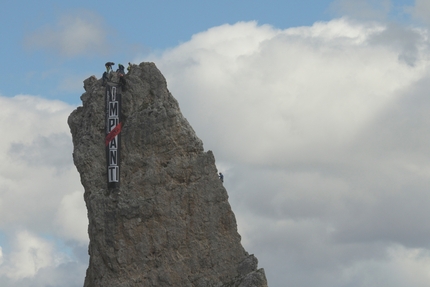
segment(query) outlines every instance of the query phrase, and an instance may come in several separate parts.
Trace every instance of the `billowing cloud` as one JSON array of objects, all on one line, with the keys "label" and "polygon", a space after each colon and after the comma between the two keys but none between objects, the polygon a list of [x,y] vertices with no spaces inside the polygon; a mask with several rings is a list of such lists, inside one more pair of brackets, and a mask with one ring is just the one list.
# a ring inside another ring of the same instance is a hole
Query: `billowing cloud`
[{"label": "billowing cloud", "polygon": [[[270,286],[402,286],[411,279],[410,271],[417,266],[428,266],[430,226],[423,219],[430,216],[427,187],[430,179],[429,140],[427,129],[430,123],[426,112],[430,107],[427,96],[429,77],[429,46],[427,30],[373,22],[359,22],[343,18],[325,22],[319,22],[310,27],[300,27],[281,30],[251,22],[223,25],[195,35],[191,40],[161,55],[146,58],[155,62],[167,79],[170,90],[180,103],[182,111],[205,144],[206,149],[214,150],[218,167],[225,174],[225,183],[244,243],[248,251],[255,253],[266,270]],[[424,286],[429,283],[426,268],[417,268],[414,274],[414,286]]]},{"label": "billowing cloud", "polygon": [[69,57],[92,54],[96,52],[99,53],[105,53],[107,48],[106,29],[103,19],[99,16],[93,13],[86,11],[80,11],[80,13],[65,15],[61,17],[58,22],[52,25],[47,25],[37,30],[25,38],[25,46],[31,49],[45,49],[52,50],[64,56]]},{"label": "billowing cloud", "polygon": [[[420,78],[422,66],[413,69],[402,58],[404,47],[393,47],[391,38],[385,42],[380,35],[388,33],[385,27],[378,25],[353,25],[342,19],[326,23],[318,23],[313,26],[278,31],[265,26],[257,27],[255,23],[240,23],[233,26],[224,25],[194,36],[191,41],[155,60],[169,80],[169,85],[181,100],[184,111],[207,142],[223,146],[226,156],[254,163],[269,160],[294,162],[299,155],[302,162],[304,156],[325,160],[344,146],[352,142],[361,130],[367,126],[387,105],[397,99],[404,88]],[[418,57],[419,43],[410,43]],[[411,38],[417,36],[416,32],[410,30]],[[207,47],[201,47],[206,38]],[[247,142],[246,148],[242,147],[242,142]]]},{"label": "billowing cloud", "polygon": [[[69,193],[78,190],[82,190],[77,172],[72,163],[72,151],[71,138],[67,124],[67,117],[73,108],[65,103],[58,101],[51,101],[32,96],[21,95],[13,98],[0,97],[0,102],[4,111],[0,116],[0,121],[4,127],[8,127],[8,132],[0,144],[1,149],[0,156],[1,160],[0,193],[1,202],[0,217],[0,227],[5,228],[24,223],[32,225],[33,231],[43,231],[52,227],[52,219],[63,197]],[[14,212],[18,209],[22,209],[28,211],[20,213]]]},{"label": "billowing cloud", "polygon": [[53,246],[48,242],[29,233],[29,232],[24,231],[18,233],[15,238],[14,245],[14,251],[10,253],[7,261],[2,269],[2,275],[15,279],[33,276],[37,273],[39,269],[49,266],[54,260],[52,253]]},{"label": "billowing cloud", "polygon": [[11,251],[5,257],[0,269],[0,284],[5,287],[20,286],[26,287],[35,286],[69,286],[71,287],[82,286],[84,277],[83,276],[85,265],[80,262],[75,262],[63,248],[58,248],[52,240],[46,239],[24,230],[15,233]]},{"label": "billowing cloud", "polygon": [[[187,42],[156,56],[145,59],[154,61],[166,77],[169,88],[180,104],[181,108],[207,149],[214,150],[219,170],[223,172],[232,207],[237,217],[239,231],[246,249],[258,257],[268,276],[270,286],[362,287],[367,286],[396,287],[429,285],[430,247],[426,239],[430,236],[430,225],[424,220],[429,217],[430,147],[428,134],[430,101],[427,96],[430,87],[428,30],[373,22],[361,22],[342,18],[309,26],[282,30],[252,22],[223,25],[195,35]],[[71,161],[71,140],[66,120],[73,107],[61,102],[23,95],[10,98],[0,97],[0,123],[7,128],[0,145],[0,228],[8,242],[17,244],[2,244],[0,285],[7,286],[81,286],[86,264],[86,220],[79,177]],[[69,50],[52,42],[48,45],[67,55],[79,55],[89,47],[78,43]],[[93,22],[69,19],[61,31],[74,35],[64,27],[80,28]],[[55,37],[62,39],[54,28],[47,28]],[[38,36],[52,37],[40,30]],[[417,7],[425,3],[417,1]]]},{"label": "billowing cloud", "polygon": [[82,285],[87,259],[80,254],[86,254],[88,240],[86,229],[88,223],[83,198],[83,189],[80,183],[78,173],[73,165],[71,137],[66,119],[74,107],[60,101],[54,101],[28,95],[21,95],[10,98],[0,96],[0,103],[3,111],[0,116],[0,124],[5,127],[0,147],[0,230],[2,235],[0,261],[0,286],[34,286],[36,281],[41,286],[65,286],[61,282],[58,274],[65,274],[66,266],[75,273],[67,284]]}]

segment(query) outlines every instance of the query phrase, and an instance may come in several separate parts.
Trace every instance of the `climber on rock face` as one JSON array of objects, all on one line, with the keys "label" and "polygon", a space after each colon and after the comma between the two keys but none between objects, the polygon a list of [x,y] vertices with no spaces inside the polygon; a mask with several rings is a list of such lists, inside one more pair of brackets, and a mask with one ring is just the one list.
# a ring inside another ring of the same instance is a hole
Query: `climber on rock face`
[{"label": "climber on rock face", "polygon": [[222,183],[224,178],[224,177],[222,173],[220,171],[219,176],[220,179]]},{"label": "climber on rock face", "polygon": [[130,72],[132,64],[129,62],[128,64],[127,71]]},{"label": "climber on rock face", "polygon": [[108,80],[108,72],[105,71],[103,74],[102,79],[102,85],[105,86]]}]

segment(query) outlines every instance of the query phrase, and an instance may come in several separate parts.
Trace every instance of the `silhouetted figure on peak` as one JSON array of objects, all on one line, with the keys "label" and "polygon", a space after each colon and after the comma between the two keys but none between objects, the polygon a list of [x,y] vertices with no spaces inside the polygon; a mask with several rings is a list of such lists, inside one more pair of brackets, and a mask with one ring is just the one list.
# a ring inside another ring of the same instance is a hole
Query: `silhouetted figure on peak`
[{"label": "silhouetted figure on peak", "polygon": [[124,75],[125,73],[124,69],[126,68],[121,64],[118,64],[118,69],[115,71],[120,74],[120,77]]},{"label": "silhouetted figure on peak", "polygon": [[106,70],[107,74],[108,73],[112,71],[112,66],[116,64],[112,62],[108,62],[105,64]]}]

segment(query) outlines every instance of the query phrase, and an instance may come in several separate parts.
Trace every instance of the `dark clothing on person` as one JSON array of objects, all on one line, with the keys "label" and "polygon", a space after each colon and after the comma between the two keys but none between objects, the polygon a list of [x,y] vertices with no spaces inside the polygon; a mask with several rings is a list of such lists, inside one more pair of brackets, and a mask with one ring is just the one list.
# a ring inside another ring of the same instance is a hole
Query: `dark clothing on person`
[{"label": "dark clothing on person", "polygon": [[219,173],[219,177],[221,181],[222,183],[224,178],[224,177],[222,173]]},{"label": "dark clothing on person", "polygon": [[119,64],[118,67],[119,68],[115,71],[120,74],[120,76],[124,75],[125,74],[124,67],[123,65]]},{"label": "dark clothing on person", "polygon": [[105,86],[108,80],[108,73],[106,72],[104,72],[102,78],[102,85]]},{"label": "dark clothing on person", "polygon": [[108,73],[112,70],[112,66],[116,64],[112,62],[108,62],[105,64],[106,70],[107,74]]}]

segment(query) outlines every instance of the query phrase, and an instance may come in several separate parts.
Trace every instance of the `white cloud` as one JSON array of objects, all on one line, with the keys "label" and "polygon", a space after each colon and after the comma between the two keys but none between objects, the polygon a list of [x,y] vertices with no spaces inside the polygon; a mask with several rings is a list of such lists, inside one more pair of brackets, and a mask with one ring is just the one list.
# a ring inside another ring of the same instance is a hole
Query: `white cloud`
[{"label": "white cloud", "polygon": [[56,246],[56,242],[49,238],[44,238],[26,230],[19,230],[14,236],[11,250],[3,255],[4,261],[0,269],[0,285],[6,287],[20,286],[24,287],[39,286],[64,286],[71,287],[82,286],[87,262],[82,263],[73,258],[60,246]]},{"label": "white cloud", "polygon": [[[0,119],[1,124],[8,127],[8,131],[0,144],[0,156],[1,160],[0,167],[1,174],[0,179],[0,202],[2,206],[0,210],[0,228],[6,228],[11,226],[31,223],[32,230],[46,230],[52,227],[52,219],[64,195],[81,189],[77,172],[72,163],[72,151],[71,138],[67,122],[67,117],[74,108],[60,101],[51,101],[31,96],[17,96],[12,98],[0,97],[0,103],[3,109]],[[18,209],[27,210],[21,213],[14,212]]]},{"label": "white cloud", "polygon": [[385,286],[406,286],[423,287],[428,286],[430,276],[427,270],[430,268],[430,255],[428,250],[418,249],[406,249],[401,246],[396,245],[388,249],[386,260],[376,261],[359,261],[342,272],[342,279],[345,282],[355,282],[355,284],[349,286],[381,286],[381,282]]},{"label": "white cloud", "polygon": [[106,43],[106,30],[102,18],[88,11],[79,11],[79,13],[66,15],[62,16],[56,24],[52,25],[48,25],[35,31],[34,33],[26,37],[25,44],[29,49],[41,48],[55,51],[62,55],[69,57],[92,54],[96,52],[99,53],[105,53],[108,46]]},{"label": "white cloud", "polygon": [[[72,162],[72,148],[70,131],[67,125],[67,118],[74,108],[64,102],[48,100],[28,95],[21,95],[10,98],[0,97],[1,106],[0,123],[5,128],[0,146],[0,230],[5,241],[0,258],[3,262],[0,269],[0,286],[7,286],[64,286],[82,286],[87,258],[86,253],[88,238],[85,231],[88,223],[83,200],[83,189],[80,183],[78,174]],[[64,284],[64,278],[68,278],[67,269],[74,273],[68,282]]]},{"label": "white cloud", "polygon": [[[224,173],[225,183],[246,249],[258,257],[268,276],[270,286],[380,286],[382,287],[425,286],[428,282],[430,224],[421,219],[430,217],[428,187],[430,177],[428,119],[430,104],[427,95],[429,84],[428,31],[378,23],[360,23],[345,19],[283,30],[252,22],[216,27],[193,36],[191,40],[152,59],[165,76],[171,91],[178,100],[185,115],[207,148],[214,151],[220,171]],[[18,96],[13,98],[0,98],[0,123],[7,128],[0,146],[0,227],[15,244],[10,251],[3,246],[1,286],[17,286],[10,278],[19,278],[19,286],[57,286],[62,283],[78,287],[84,275],[86,218],[78,175],[71,161],[70,135],[66,120],[73,107],[58,101],[51,101],[29,96]],[[76,55],[92,49],[79,42],[68,51],[58,31],[69,35],[94,23],[70,18],[63,28],[36,32],[42,38],[51,30],[59,45],[48,39],[44,48],[53,47],[65,55]],[[60,252],[54,243],[58,241],[74,243]],[[67,262],[72,255],[83,259]],[[23,226],[25,231],[14,233],[18,226]],[[41,238],[41,232],[54,238]]]},{"label": "white cloud", "polygon": [[84,245],[88,243],[88,235],[87,228],[88,222],[86,208],[83,198],[83,194],[81,190],[68,194],[66,194],[61,201],[58,211],[57,219],[57,223],[59,228],[62,232],[64,237],[70,240],[71,239],[75,240]]},{"label": "white cloud", "polygon": [[[413,69],[398,59],[401,51],[382,45],[369,45],[368,39],[383,31],[384,27],[377,25],[353,25],[342,19],[326,23],[318,23],[311,27],[286,30],[282,32],[271,29],[267,26],[257,27],[255,23],[240,23],[233,26],[222,26],[196,36],[189,42],[155,60],[168,79],[185,112],[205,142],[213,142],[224,147],[227,156],[254,163],[265,161],[269,158],[274,159],[294,161],[299,154],[301,161],[305,151],[308,157],[325,159],[353,140],[362,129],[390,102],[396,99],[401,91],[421,76],[421,69]],[[202,48],[203,37],[207,38],[207,48]],[[230,47],[234,46],[245,47],[242,51]],[[320,149],[314,149],[317,142]],[[245,149],[242,142],[247,142]]]},{"label": "white cloud", "polygon": [[21,231],[15,236],[14,247],[14,251],[9,254],[0,274],[16,280],[21,278],[34,276],[40,269],[54,264],[53,246],[49,242],[26,231]]},{"label": "white cloud", "polygon": [[[430,179],[430,156],[427,111],[430,107],[427,95],[429,85],[428,30],[371,22],[359,22],[342,18],[305,27],[280,30],[250,22],[216,27],[193,36],[191,40],[158,56],[152,56],[147,59],[155,62],[167,80],[170,91],[179,101],[182,111],[205,144],[206,149],[213,150],[220,170],[225,176],[224,180],[246,249],[256,255],[265,269],[271,286],[403,286],[411,277],[411,269],[430,260],[426,238],[430,235],[430,225],[421,220],[430,216],[427,187]],[[422,286],[428,276],[424,267],[415,270],[416,286]],[[390,272],[396,272],[396,281],[389,277]],[[377,271],[368,271],[377,266]]]}]

